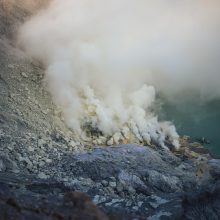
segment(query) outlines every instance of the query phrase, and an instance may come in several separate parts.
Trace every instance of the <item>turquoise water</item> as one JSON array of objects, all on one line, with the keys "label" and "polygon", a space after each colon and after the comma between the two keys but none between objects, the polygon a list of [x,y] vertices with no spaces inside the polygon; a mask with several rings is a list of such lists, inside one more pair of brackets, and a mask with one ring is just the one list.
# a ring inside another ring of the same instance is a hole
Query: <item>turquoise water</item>
[{"label": "turquoise water", "polygon": [[199,139],[203,137],[210,141],[210,144],[204,145],[209,149],[212,154],[219,157],[220,155],[220,100],[211,101],[207,103],[203,103],[197,100],[192,100],[187,102],[179,104],[171,104],[167,102],[161,106],[160,117],[162,119],[171,120],[175,125],[179,134],[182,135],[189,135],[195,140]]}]

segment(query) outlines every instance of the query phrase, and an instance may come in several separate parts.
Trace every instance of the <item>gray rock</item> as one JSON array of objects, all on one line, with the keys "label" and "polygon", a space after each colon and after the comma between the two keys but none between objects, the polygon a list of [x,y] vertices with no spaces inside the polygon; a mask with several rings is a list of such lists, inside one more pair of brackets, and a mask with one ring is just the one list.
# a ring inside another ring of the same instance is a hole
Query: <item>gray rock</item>
[{"label": "gray rock", "polygon": [[153,208],[157,208],[161,205],[166,203],[170,201],[159,197],[155,195],[152,195],[150,198],[154,201],[150,202],[150,204]]},{"label": "gray rock", "polygon": [[109,182],[109,186],[113,188],[115,188],[117,186],[116,182]]},{"label": "gray rock", "polygon": [[101,182],[104,187],[107,187],[108,185],[108,181],[104,180],[101,181]]},{"label": "gray rock", "polygon": [[211,170],[210,170],[212,175],[215,177],[220,177],[220,159],[212,159],[208,161],[210,162],[209,163]]},{"label": "gray rock", "polygon": [[47,175],[42,172],[38,174],[38,177],[41,179],[47,179],[49,177]]},{"label": "gray rock", "polygon": [[29,146],[28,149],[29,152],[34,152],[35,149],[31,146]]},{"label": "gray rock", "polygon": [[25,72],[21,72],[21,76],[25,78],[28,78],[28,76]]},{"label": "gray rock", "polygon": [[172,213],[170,213],[165,211],[161,211],[157,213],[156,214],[151,216],[146,219],[149,220],[160,220],[162,216],[163,217],[168,217],[172,216]]},{"label": "gray rock", "polygon": [[152,187],[152,188],[156,188],[159,189],[164,192],[170,192],[181,191],[182,187],[182,185],[179,178],[173,175],[167,174],[163,174],[155,170],[149,170],[148,173],[148,181]]},{"label": "gray rock", "polygon": [[129,186],[127,189],[130,195],[134,195],[136,192],[136,191],[133,187]]},{"label": "gray rock", "polygon": [[14,69],[14,65],[12,64],[8,64],[8,68],[10,69]]},{"label": "gray rock", "polygon": [[52,163],[52,159],[47,159],[49,158],[45,159],[45,162],[48,163]]},{"label": "gray rock", "polygon": [[12,160],[11,159],[8,155],[9,154],[2,153],[0,156],[0,170],[4,171],[8,171],[16,173],[20,172],[19,171],[19,169],[16,162]]},{"label": "gray rock", "polygon": [[0,160],[0,172],[4,172],[6,170],[6,166],[4,164],[2,160]]}]

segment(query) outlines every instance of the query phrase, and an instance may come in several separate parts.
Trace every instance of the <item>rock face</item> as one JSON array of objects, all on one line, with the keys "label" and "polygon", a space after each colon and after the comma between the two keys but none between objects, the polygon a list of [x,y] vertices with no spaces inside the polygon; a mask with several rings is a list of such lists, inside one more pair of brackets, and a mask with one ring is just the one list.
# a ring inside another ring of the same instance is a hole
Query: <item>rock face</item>
[{"label": "rock face", "polygon": [[[91,220],[89,219],[100,220],[108,220],[109,218],[98,209],[88,196],[82,193],[78,192],[68,192],[63,195],[65,196],[55,196],[47,192],[49,194],[45,197],[41,192],[35,193],[27,190],[23,191],[21,189],[13,190],[7,185],[0,184],[0,219],[18,219],[22,220],[39,219],[47,220],[48,219],[74,219],[72,220],[80,219]],[[46,191],[46,185],[43,184],[38,186],[38,189],[42,188],[42,190]],[[34,186],[27,185],[30,189],[34,190]],[[51,190],[55,190],[52,188],[56,186],[51,186]]]},{"label": "rock face", "polygon": [[185,197],[182,203],[184,209],[184,213],[183,214],[182,219],[216,219],[216,220],[220,218],[220,189],[220,184],[218,180],[214,185],[207,187],[206,185],[206,187],[195,192],[191,192],[190,194],[185,195]]},{"label": "rock face", "polygon": [[[73,189],[85,192],[91,196],[96,204],[104,209],[108,213],[113,213],[122,214],[124,219],[129,217],[140,219],[163,219],[162,216],[166,216],[166,219],[173,219],[182,218],[185,212],[185,208],[192,209],[186,201],[190,201],[190,196],[194,194],[194,198],[200,211],[203,203],[196,196],[204,197],[204,202],[210,201],[206,196],[206,187],[212,187],[218,192],[218,188],[216,185],[216,177],[209,173],[209,156],[205,155],[200,155],[200,157],[193,160],[185,158],[184,160],[175,156],[169,151],[163,150],[159,148],[153,149],[147,146],[144,147],[135,145],[120,145],[112,147],[95,149],[93,152],[76,155],[67,154],[61,159],[59,172],[62,176],[60,182],[66,176],[69,180],[63,184]],[[210,191],[210,195],[216,202],[219,206],[219,200],[218,195]],[[192,212],[184,219],[190,219]],[[215,213],[214,208],[210,207]],[[201,205],[197,203],[200,201]]]},{"label": "rock face", "polygon": [[[84,214],[90,219],[191,219],[220,219],[220,181],[209,164],[213,162],[207,154],[201,155],[197,158],[193,159],[186,158],[184,159],[177,157],[169,151],[158,149],[153,149],[147,146],[127,145],[120,145],[106,148],[98,148],[91,152],[82,153],[75,155],[69,152],[63,155],[59,161],[48,166],[45,172],[52,171],[56,167],[56,174],[48,179],[36,177],[32,175],[12,174],[5,172],[0,175],[0,206],[4,208],[1,214],[7,212],[7,218],[14,217],[11,213],[16,213],[16,210],[33,210],[36,215],[36,219],[45,217],[45,213],[50,213],[50,219],[57,219],[53,216],[61,215],[63,219],[68,219],[69,216],[73,216],[72,219],[77,216],[81,219],[85,219]],[[94,203],[106,213],[107,217],[98,210],[84,194],[76,193],[80,191],[86,193],[92,198]],[[19,211],[19,216],[23,217],[27,220],[26,212]],[[12,206],[15,211],[10,212]],[[66,199],[70,202],[65,204]],[[80,208],[84,210],[81,214]]]}]

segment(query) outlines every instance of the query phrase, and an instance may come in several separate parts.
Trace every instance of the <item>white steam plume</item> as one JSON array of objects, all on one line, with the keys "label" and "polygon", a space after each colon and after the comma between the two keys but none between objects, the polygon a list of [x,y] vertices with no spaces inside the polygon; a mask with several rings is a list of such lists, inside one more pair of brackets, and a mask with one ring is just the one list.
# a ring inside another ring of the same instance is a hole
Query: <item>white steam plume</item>
[{"label": "white steam plume", "polygon": [[[84,123],[90,123],[94,128],[98,128],[105,135],[118,139],[122,136],[129,139],[129,132],[133,133],[138,140],[149,142],[154,141],[163,146],[167,135],[173,144],[178,147],[178,136],[173,125],[167,122],[159,122],[151,109],[155,100],[155,89],[172,98],[177,93],[192,90],[200,94],[206,99],[220,97],[219,75],[220,65],[219,59],[220,55],[220,2],[216,0],[126,0],[54,0],[48,9],[40,12],[24,25],[20,32],[19,41],[28,54],[44,62],[47,69],[46,79],[50,90],[56,103],[62,108],[66,122],[72,129],[80,131]],[[120,135],[114,135],[116,133],[121,131]]]}]

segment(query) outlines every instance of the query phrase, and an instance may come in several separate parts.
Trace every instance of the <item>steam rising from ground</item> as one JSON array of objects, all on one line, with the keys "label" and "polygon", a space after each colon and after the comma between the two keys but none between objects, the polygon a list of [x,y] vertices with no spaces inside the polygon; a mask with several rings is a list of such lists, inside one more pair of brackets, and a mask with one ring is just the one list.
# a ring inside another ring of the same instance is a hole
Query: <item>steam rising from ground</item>
[{"label": "steam rising from ground", "polygon": [[47,69],[46,79],[50,90],[57,105],[61,107],[66,121],[70,127],[77,131],[81,131],[82,127],[87,124],[100,131],[106,136],[113,136],[114,141],[122,139],[132,140],[131,136],[141,141],[149,142],[154,141],[163,146],[167,135],[173,144],[178,147],[178,136],[173,125],[168,122],[159,122],[152,110],[155,100],[156,90],[171,98],[177,94],[189,90],[198,93],[203,99],[212,99],[220,96],[220,79],[219,74],[220,40],[220,3],[216,0],[186,0],[182,1],[164,0],[82,0],[54,0],[48,9],[42,11],[23,26],[20,32],[19,41],[30,56],[43,61]]}]

